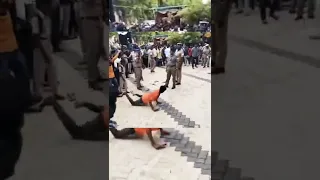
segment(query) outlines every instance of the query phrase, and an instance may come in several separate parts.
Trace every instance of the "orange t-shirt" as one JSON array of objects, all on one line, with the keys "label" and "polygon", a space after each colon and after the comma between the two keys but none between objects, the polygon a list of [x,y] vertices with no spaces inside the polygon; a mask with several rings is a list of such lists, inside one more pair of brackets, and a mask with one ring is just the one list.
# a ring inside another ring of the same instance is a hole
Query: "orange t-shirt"
[{"label": "orange t-shirt", "polygon": [[[109,74],[108,78],[115,78],[114,70],[112,64],[109,64],[109,73],[107,74]],[[119,54],[118,52],[112,59],[111,62],[108,63],[114,63],[114,61],[118,58]]]},{"label": "orange t-shirt", "polygon": [[143,103],[147,104],[151,102],[155,101],[159,98],[160,94],[160,89],[158,90],[156,90],[149,93],[145,93],[142,97],[142,99]]},{"label": "orange t-shirt", "polygon": [[134,128],[135,132],[139,137],[144,137],[142,136],[146,135],[148,130],[152,131],[156,131],[161,129],[159,128]]},{"label": "orange t-shirt", "polygon": [[13,28],[13,26],[11,18],[9,11],[5,16],[0,16],[0,53],[8,52],[12,52],[18,49],[18,45],[16,39]]}]

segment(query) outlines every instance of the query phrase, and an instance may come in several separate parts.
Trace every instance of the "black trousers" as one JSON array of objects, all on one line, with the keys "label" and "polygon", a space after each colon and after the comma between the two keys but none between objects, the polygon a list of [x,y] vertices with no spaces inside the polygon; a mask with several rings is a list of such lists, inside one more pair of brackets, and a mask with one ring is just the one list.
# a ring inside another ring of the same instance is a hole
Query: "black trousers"
[{"label": "black trousers", "polygon": [[23,143],[21,132],[17,132],[9,135],[6,135],[4,138],[0,137],[0,180],[4,180],[14,175],[15,169],[15,167],[20,157],[21,152],[22,148],[22,141]]},{"label": "black trousers", "polygon": [[269,7],[269,14],[270,16],[274,15],[274,13],[276,9],[278,2],[278,0],[260,0],[259,3],[260,12],[260,16],[261,20],[266,20],[266,8]]},{"label": "black trousers", "polygon": [[54,108],[59,118],[66,129],[71,136],[72,138],[80,140],[99,141],[106,141],[109,139],[109,135],[107,126],[105,124],[101,114],[98,115],[93,119],[89,121],[82,125],[77,125],[73,119],[63,110],[61,106],[60,106],[55,103]]},{"label": "black trousers", "polygon": [[198,57],[192,57],[192,67],[197,66],[199,62],[197,61],[199,61]]}]

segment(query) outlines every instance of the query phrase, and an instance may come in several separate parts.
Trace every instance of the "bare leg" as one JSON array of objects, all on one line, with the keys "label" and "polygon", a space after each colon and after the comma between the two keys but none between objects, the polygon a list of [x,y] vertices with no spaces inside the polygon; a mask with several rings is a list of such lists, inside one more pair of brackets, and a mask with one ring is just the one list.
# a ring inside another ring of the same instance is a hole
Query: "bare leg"
[{"label": "bare leg", "polygon": [[118,130],[114,128],[110,128],[112,129],[109,129],[111,133],[112,133],[115,138],[120,139],[132,139],[132,138],[136,139],[139,137],[135,136],[136,137],[130,136],[135,134],[135,132],[133,128],[125,128],[121,130]]},{"label": "bare leg", "polygon": [[146,105],[140,102],[139,103],[139,99],[138,101],[133,101],[133,100],[126,92],[125,95],[129,101],[132,106],[144,106]]}]

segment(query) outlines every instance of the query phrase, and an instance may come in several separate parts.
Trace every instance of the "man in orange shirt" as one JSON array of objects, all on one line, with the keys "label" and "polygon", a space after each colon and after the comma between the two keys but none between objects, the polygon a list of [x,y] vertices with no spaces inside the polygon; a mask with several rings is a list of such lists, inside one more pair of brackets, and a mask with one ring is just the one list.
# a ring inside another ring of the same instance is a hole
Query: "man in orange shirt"
[{"label": "man in orange shirt", "polygon": [[155,108],[152,103],[153,102],[155,101],[157,104],[161,104],[160,103],[158,100],[160,94],[166,91],[166,86],[160,86],[160,89],[152,91],[153,92],[148,92],[143,95],[135,94],[135,95],[140,97],[139,99],[135,101],[126,93],[125,94],[127,98],[133,107],[134,106],[143,106],[150,105],[150,106],[153,111],[157,111],[159,110]]},{"label": "man in orange shirt", "polygon": [[116,51],[114,55],[111,55],[109,63],[109,70],[108,77],[110,85],[115,86],[117,89],[119,86],[119,84],[115,76],[114,67],[113,68],[115,60],[119,57],[120,51]]},{"label": "man in orange shirt", "polygon": [[152,131],[157,131],[158,129],[161,133],[161,135],[169,135],[169,133],[161,128],[125,128],[121,130],[116,130],[117,124],[115,121],[111,120],[115,111],[116,106],[115,105],[116,98],[110,98],[109,105],[102,106],[98,106],[91,103],[85,102],[78,102],[74,104],[76,108],[84,107],[98,114],[93,120],[89,121],[82,125],[77,125],[76,123],[59,105],[55,104],[54,108],[57,113],[60,120],[73,139],[81,140],[98,141],[105,141],[109,140],[109,133],[107,132],[108,128],[115,138],[120,139],[137,139],[142,138],[147,135],[150,141],[152,146],[156,149],[161,149],[166,147],[166,144],[160,144],[156,143],[152,135]]},{"label": "man in orange shirt", "polygon": [[112,133],[115,138],[120,139],[131,139],[142,138],[147,135],[150,141],[152,146],[157,150],[162,149],[166,147],[166,143],[162,144],[160,144],[156,143],[152,135],[152,131],[158,131],[158,129],[161,133],[161,135],[169,135],[170,133],[166,131],[161,128],[125,128],[121,130],[117,130],[116,128],[111,128],[109,127],[110,132]]}]

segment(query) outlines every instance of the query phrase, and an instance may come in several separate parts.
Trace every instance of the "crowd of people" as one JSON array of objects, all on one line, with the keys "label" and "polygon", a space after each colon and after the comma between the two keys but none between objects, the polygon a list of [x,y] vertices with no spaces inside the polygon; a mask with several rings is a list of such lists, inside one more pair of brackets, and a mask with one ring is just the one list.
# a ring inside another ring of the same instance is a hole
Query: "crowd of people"
[{"label": "crowd of people", "polygon": [[123,96],[127,89],[126,80],[130,74],[134,74],[137,89],[141,90],[144,86],[140,83],[143,79],[142,69],[149,68],[151,73],[155,73],[155,67],[165,67],[167,74],[165,86],[168,87],[171,77],[173,82],[172,89],[174,89],[177,85],[181,85],[182,73],[183,66],[192,66],[192,68],[196,68],[200,65],[204,68],[209,68],[211,61],[211,47],[207,44],[195,44],[189,45],[178,43],[176,44],[151,45],[133,46],[130,48],[124,45],[114,44],[111,51],[110,58],[109,78],[119,88],[119,96]]}]

